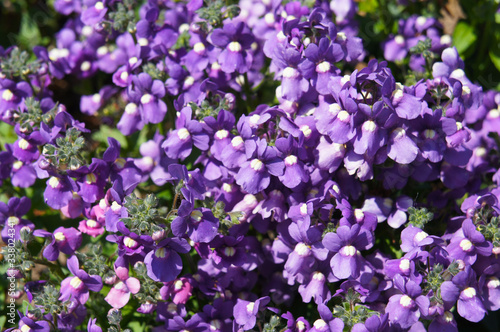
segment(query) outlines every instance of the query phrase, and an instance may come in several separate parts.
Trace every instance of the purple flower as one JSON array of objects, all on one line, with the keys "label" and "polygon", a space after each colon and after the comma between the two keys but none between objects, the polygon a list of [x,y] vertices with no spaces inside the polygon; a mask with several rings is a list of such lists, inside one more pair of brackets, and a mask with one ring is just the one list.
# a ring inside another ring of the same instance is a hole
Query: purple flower
[{"label": "purple flower", "polygon": [[144,262],[147,268],[147,273],[149,277],[156,281],[167,282],[174,280],[178,276],[182,269],[182,260],[179,253],[188,253],[191,247],[186,240],[178,238],[167,238],[162,241],[146,255]]},{"label": "purple flower", "polygon": [[7,204],[0,202],[0,224],[3,228],[1,233],[4,243],[8,243],[8,239],[20,240],[20,232],[23,227],[27,227],[33,230],[36,226],[30,221],[21,217],[26,214],[27,214],[31,207],[31,200],[27,197],[17,198],[19,197],[11,197]]},{"label": "purple flower", "polygon": [[463,260],[466,264],[471,265],[475,262],[478,254],[482,256],[487,256],[491,255],[493,246],[492,246],[491,242],[485,240],[484,236],[477,230],[470,218],[466,218],[462,224],[461,231],[458,231],[452,239],[446,249],[453,259],[459,260],[457,259]]},{"label": "purple flower", "polygon": [[102,330],[96,323],[97,319],[96,318],[92,319],[93,318],[89,319],[87,329],[88,332],[102,332]]},{"label": "purple flower", "polygon": [[80,247],[82,240],[82,234],[73,227],[69,228],[59,227],[52,233],[42,230],[35,230],[34,235],[42,237],[52,237],[52,242],[44,248],[43,254],[45,258],[51,261],[56,261],[61,251],[67,255],[73,255],[76,250]]},{"label": "purple flower", "polygon": [[278,176],[282,175],[285,164],[284,164],[283,160],[277,157],[277,151],[274,147],[268,146],[266,141],[262,139],[256,140],[248,140],[245,142],[246,154],[248,160],[242,164],[240,169],[235,177],[237,184],[241,186],[247,192],[251,194],[256,194],[268,187],[270,183],[270,175]]},{"label": "purple flower", "polygon": [[460,272],[456,275],[455,275],[451,281],[445,281],[441,286],[441,296],[444,302],[451,308],[457,301],[457,310],[460,316],[472,322],[478,322],[482,320],[486,312],[484,305],[479,292],[475,273],[470,266],[466,266],[465,270]]},{"label": "purple flower", "polygon": [[176,121],[176,129],[169,133],[168,138],[164,141],[162,145],[168,157],[174,159],[179,159],[184,160],[192,153],[193,145],[203,151],[208,150],[209,146],[209,137],[207,133],[204,129],[201,123],[196,120],[191,120],[191,113],[190,106],[182,110],[180,115]]},{"label": "purple flower", "polygon": [[418,321],[421,315],[427,316],[428,313],[430,302],[426,296],[422,295],[422,291],[419,285],[411,280],[407,280],[400,275],[396,275],[394,279],[394,284],[396,288],[400,290],[403,294],[399,294],[391,296],[385,310],[389,315],[389,319],[391,323],[405,329],[410,327]]},{"label": "purple flower", "polygon": [[178,216],[172,222],[171,227],[173,235],[181,237],[185,234],[187,234],[191,240],[197,243],[200,242],[207,243],[214,239],[217,234],[219,225],[219,221],[208,208],[200,208],[194,209],[194,204],[192,199],[186,199],[182,201],[178,211]]},{"label": "purple flower", "polygon": [[218,58],[218,61],[222,70],[226,73],[232,73],[236,71],[240,73],[244,73],[248,71],[252,63],[253,57],[249,50],[254,40],[253,36],[244,22],[233,23],[231,22],[226,22],[222,29],[215,29],[210,36],[210,40],[212,44],[223,49]]},{"label": "purple flower", "polygon": [[374,315],[370,317],[363,323],[358,323],[353,326],[351,332],[381,332],[386,330],[388,321],[388,315],[387,313],[385,314],[380,316],[376,315]]},{"label": "purple flower", "polygon": [[133,78],[134,89],[130,85],[127,92],[131,100],[138,104],[141,118],[144,123],[159,123],[163,120],[167,110],[166,104],[161,99],[166,95],[165,87],[163,82],[159,80],[153,80],[147,73],[140,73],[139,75]]},{"label": "purple flower", "polygon": [[90,275],[79,267],[79,262],[76,256],[73,256],[67,260],[67,267],[73,275],[72,277],[68,277],[62,281],[59,300],[65,301],[68,300],[77,300],[80,304],[85,304],[89,297],[89,291],[99,292],[102,288],[102,280],[100,276],[96,275]]},{"label": "purple flower", "polygon": [[323,245],[328,249],[335,254],[330,262],[333,274],[339,279],[343,279],[351,277],[356,278],[359,276],[364,260],[358,250],[365,250],[371,248],[373,244],[373,236],[370,232],[356,224],[351,227],[347,226],[339,226],[336,233],[332,232],[326,234],[323,239]]},{"label": "purple flower", "polygon": [[237,302],[233,310],[233,314],[235,318],[236,323],[241,326],[244,330],[248,330],[253,328],[256,324],[257,316],[260,310],[264,309],[267,304],[269,303],[270,299],[267,295],[264,297],[260,298],[253,302],[237,299]]}]

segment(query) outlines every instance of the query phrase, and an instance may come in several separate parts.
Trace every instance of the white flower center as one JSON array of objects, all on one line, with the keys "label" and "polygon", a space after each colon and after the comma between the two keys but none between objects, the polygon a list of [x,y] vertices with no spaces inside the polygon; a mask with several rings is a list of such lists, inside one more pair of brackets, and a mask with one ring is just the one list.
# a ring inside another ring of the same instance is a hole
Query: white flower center
[{"label": "white flower center", "polygon": [[133,57],[129,59],[128,62],[130,66],[133,66],[134,65],[139,61],[137,57]]},{"label": "white flower center", "polygon": [[56,177],[52,176],[49,180],[49,183],[48,181],[49,186],[55,189],[55,188],[59,186],[60,182],[60,180]]},{"label": "white flower center", "polygon": [[394,130],[392,134],[394,138],[394,140],[398,140],[402,138],[406,135],[406,130],[400,127]]},{"label": "white flower center", "polygon": [[452,40],[451,36],[446,34],[442,36],[441,36],[440,40],[440,44],[443,45],[447,45],[451,44]]},{"label": "white flower center", "polygon": [[417,25],[423,26],[421,25],[423,25],[427,22],[427,18],[423,16],[419,16],[416,21]]},{"label": "white flower center", "polygon": [[315,329],[319,330],[323,330],[323,329],[328,326],[327,325],[325,321],[321,319],[319,319],[315,321],[313,325]]},{"label": "white flower center", "polygon": [[330,71],[331,67],[330,63],[324,61],[320,63],[316,66],[316,72],[321,73],[326,73]]},{"label": "white flower center", "polygon": [[191,214],[191,218],[195,220],[197,222],[201,221],[203,216],[202,212],[198,210],[194,210]]},{"label": "white flower center", "polygon": [[360,209],[355,209],[354,211],[354,215],[357,221],[363,220],[365,216],[363,211]]},{"label": "white flower center", "polygon": [[303,125],[298,129],[300,129],[306,138],[310,137],[310,136],[312,133],[312,131],[308,125]]},{"label": "white flower center", "polygon": [[131,115],[136,113],[138,108],[136,104],[134,103],[130,103],[126,105],[125,110],[126,113]]},{"label": "white flower center", "polygon": [[121,71],[120,78],[123,81],[127,81],[129,76],[129,73],[127,71],[123,71],[122,73]]},{"label": "white flower center", "polygon": [[400,45],[404,45],[405,41],[404,37],[401,35],[397,35],[394,39],[396,43],[396,44]]},{"label": "white flower center", "polygon": [[375,122],[371,120],[367,120],[369,121],[364,122],[362,128],[365,131],[369,132],[373,132],[375,131],[377,127]]},{"label": "white flower center", "polygon": [[146,94],[141,97],[141,102],[142,104],[146,104],[150,103],[153,99],[153,96],[149,94]]},{"label": "white flower center", "polygon": [[453,315],[451,312],[447,311],[443,314],[443,316],[444,320],[449,323],[453,321],[454,320]]},{"label": "white flower center", "polygon": [[229,43],[228,48],[231,52],[240,52],[242,49],[242,47],[240,43],[236,41],[232,41],[234,42]]},{"label": "white flower center", "polygon": [[215,137],[220,140],[222,140],[228,137],[229,133],[227,130],[223,129],[216,131]]},{"label": "white flower center", "polygon": [[264,167],[264,166],[263,162],[256,158],[257,159],[253,159],[250,163],[250,167],[254,170],[257,171],[261,171]]},{"label": "white flower center", "polygon": [[239,149],[243,144],[244,142],[241,136],[235,136],[231,141],[231,146],[232,144],[233,148]]},{"label": "white flower center", "polygon": [[487,287],[491,289],[496,288],[498,288],[500,285],[500,280],[496,277],[490,277],[488,280]]},{"label": "white flower center", "polygon": [[472,298],[476,296],[476,290],[472,287],[468,287],[462,291],[462,294],[467,298]]},{"label": "white flower center", "polygon": [[297,244],[294,250],[298,255],[304,257],[302,256],[306,256],[309,254],[310,248],[304,243],[301,242]]},{"label": "white flower center", "polygon": [[85,61],[81,63],[80,69],[83,73],[84,72],[88,71],[91,67],[91,63],[89,61]]},{"label": "white flower center", "polygon": [[96,221],[92,219],[88,219],[86,222],[86,225],[91,228],[97,228],[99,225]]},{"label": "white flower center", "polygon": [[126,235],[123,241],[124,245],[129,248],[136,248],[138,244],[138,242],[131,238],[127,236]]},{"label": "white flower center", "polygon": [[182,140],[187,140],[190,136],[190,135],[189,131],[185,128],[182,128],[178,130],[177,134],[179,139]]},{"label": "white flower center", "polygon": [[104,5],[103,2],[99,1],[100,2],[96,2],[94,6],[96,10],[100,11],[104,9]]},{"label": "white flower center", "polygon": [[18,217],[14,216],[11,216],[7,218],[7,225],[9,225],[11,227],[18,225],[20,223],[20,219]]},{"label": "white flower center", "polygon": [[199,42],[197,42],[193,47],[194,52],[198,54],[203,54],[206,49],[205,45],[203,43]]},{"label": "white flower center", "polygon": [[296,164],[297,162],[297,157],[293,155],[290,155],[286,157],[284,161],[285,161],[285,165],[290,166],[292,166]]},{"label": "white flower center", "polygon": [[421,231],[417,233],[414,238],[416,242],[419,242],[423,240],[428,237],[428,234],[426,232],[422,231]]},{"label": "white flower center", "polygon": [[314,280],[321,281],[325,280],[325,276],[321,272],[317,271],[313,273],[313,275],[312,279]]},{"label": "white flower center", "polygon": [[467,239],[463,239],[460,243],[459,245],[463,251],[468,252],[472,250],[473,249],[473,245],[471,241]]},{"label": "white flower center", "polygon": [[82,280],[75,276],[75,277],[72,278],[70,282],[70,285],[73,289],[78,290],[82,287],[83,283]]},{"label": "white flower center", "polygon": [[406,259],[401,259],[399,266],[399,269],[403,272],[408,272],[410,268],[410,260]]},{"label": "white flower center", "polygon": [[27,140],[23,139],[20,139],[19,144],[18,142],[19,147],[23,150],[27,150],[30,146],[30,144]]},{"label": "white flower center", "polygon": [[351,257],[357,254],[357,250],[354,246],[350,245],[346,245],[348,246],[344,246],[341,250],[341,252],[344,256],[348,256]]},{"label": "white flower center", "polygon": [[150,43],[149,42],[147,38],[139,38],[138,40],[138,44],[141,46],[146,46]]},{"label": "white flower center", "polygon": [[164,247],[162,247],[157,249],[156,248],[155,255],[156,257],[160,258],[164,258],[166,255],[166,251]]},{"label": "white flower center", "polygon": [[350,114],[346,111],[345,110],[341,110],[337,115],[337,117],[340,121],[345,122],[349,121],[350,118]]},{"label": "white flower center", "polygon": [[286,67],[283,71],[283,78],[291,79],[293,78],[297,78],[299,75],[299,73],[297,69],[290,67]]},{"label": "white flower center", "polygon": [[254,309],[255,303],[253,302],[251,302],[247,304],[246,309],[249,314],[252,314]]},{"label": "white flower center", "polygon": [[222,187],[223,190],[228,193],[232,192],[233,188],[233,185],[232,184],[224,183]]},{"label": "white flower center", "polygon": [[436,131],[431,129],[426,129],[424,132],[424,136],[428,139],[433,139],[436,135]]},{"label": "white flower center", "polygon": [[56,232],[54,235],[55,240],[58,242],[64,241],[66,239],[65,235],[61,232]]},{"label": "white flower center", "polygon": [[175,290],[179,291],[180,290],[181,290],[184,284],[182,280],[177,280],[174,285]]},{"label": "white flower center", "polygon": [[270,26],[274,24],[275,22],[274,14],[272,13],[267,13],[264,17],[264,19],[267,25]]},{"label": "white flower center", "polygon": [[301,203],[300,210],[301,215],[307,215],[308,213],[308,211],[307,204],[303,203],[302,205]]},{"label": "white flower center", "polygon": [[407,295],[403,295],[400,300],[400,304],[404,307],[408,307],[412,305],[413,301],[412,298]]},{"label": "white flower center", "polygon": [[3,91],[2,95],[2,99],[4,99],[6,101],[11,101],[13,99],[14,95],[11,90],[7,89]]},{"label": "white flower center", "polygon": [[226,257],[230,257],[234,256],[236,252],[235,248],[231,247],[225,247],[224,250],[224,254]]}]

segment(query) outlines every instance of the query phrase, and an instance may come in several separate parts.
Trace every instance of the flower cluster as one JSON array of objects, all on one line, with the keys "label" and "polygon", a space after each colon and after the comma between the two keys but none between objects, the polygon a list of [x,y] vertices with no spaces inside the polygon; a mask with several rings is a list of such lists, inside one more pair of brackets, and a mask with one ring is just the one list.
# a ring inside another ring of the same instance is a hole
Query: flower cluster
[{"label": "flower cluster", "polygon": [[[147,1],[136,10],[133,1],[55,0],[53,8],[67,19],[50,47],[35,47],[32,59],[16,48],[0,49],[0,118],[16,138],[0,150],[0,179],[6,202],[0,202],[0,224],[4,243],[13,238],[24,255],[9,272],[24,286],[17,296],[27,295],[30,305],[10,331],[118,331],[130,329],[161,331],[242,331],[258,328],[270,331],[457,331],[457,316],[476,323],[500,307],[500,173],[499,169],[500,93],[485,91],[466,77],[462,60],[448,35],[443,35],[437,19],[413,16],[399,22],[399,33],[382,44],[386,61],[409,60],[411,70],[427,75],[413,84],[398,82],[387,62],[368,58],[355,21],[356,2],[348,0],[315,3],[243,0],[236,4],[219,1]],[[100,90],[81,93],[78,104],[56,93],[58,85],[84,81]]]}]

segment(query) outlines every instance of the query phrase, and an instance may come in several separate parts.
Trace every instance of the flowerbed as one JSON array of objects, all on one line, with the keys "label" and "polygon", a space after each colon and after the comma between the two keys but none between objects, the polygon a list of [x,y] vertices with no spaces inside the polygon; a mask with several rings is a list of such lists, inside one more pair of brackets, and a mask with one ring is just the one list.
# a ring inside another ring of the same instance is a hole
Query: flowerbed
[{"label": "flowerbed", "polygon": [[[385,1],[357,3],[346,0],[309,2],[245,1],[239,3],[193,0],[188,2],[148,1],[139,6],[132,1],[54,0],[53,7],[63,23],[52,40],[27,51],[17,47],[1,48],[0,97],[1,137],[0,166],[4,285],[4,325],[10,331],[357,331],[458,331],[461,324],[482,322],[486,314],[500,309],[499,153],[500,93],[484,89],[466,76],[464,64],[451,36],[444,34],[433,3],[393,3],[393,34],[383,34],[384,17],[370,30],[363,24]],[[363,46],[370,40],[370,32],[384,37],[376,55]]]}]

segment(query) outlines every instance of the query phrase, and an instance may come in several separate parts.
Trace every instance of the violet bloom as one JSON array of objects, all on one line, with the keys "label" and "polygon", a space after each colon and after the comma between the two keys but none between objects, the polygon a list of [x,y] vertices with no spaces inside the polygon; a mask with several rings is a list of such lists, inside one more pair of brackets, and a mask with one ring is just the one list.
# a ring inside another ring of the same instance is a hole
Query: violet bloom
[{"label": "violet bloom", "polygon": [[451,240],[446,249],[452,258],[458,261],[458,259],[463,261],[468,265],[472,265],[476,260],[478,254],[482,256],[490,256],[493,248],[492,243],[486,240],[482,234],[477,230],[470,218],[468,218],[463,221],[461,229]]},{"label": "violet bloom", "polygon": [[20,314],[19,329],[14,328],[10,328],[5,330],[7,332],[13,332],[18,331],[25,332],[25,331],[29,332],[33,331],[34,332],[50,332],[51,330],[51,326],[50,326],[48,321],[43,320],[37,321],[35,321],[19,313]]},{"label": "violet bloom", "polygon": [[88,332],[102,332],[102,330],[96,323],[97,319],[96,318],[92,319],[93,318],[89,319],[87,329]]},{"label": "violet bloom", "polygon": [[459,315],[468,320],[474,322],[478,322],[482,320],[486,313],[481,297],[478,290],[476,275],[470,266],[466,266],[465,270],[460,272],[456,275],[455,275],[451,281],[445,281],[441,286],[441,296],[444,302],[450,307],[452,307],[458,299],[457,308]]},{"label": "violet bloom", "polygon": [[283,175],[284,164],[283,160],[277,157],[277,152],[276,148],[267,145],[267,140],[259,139],[256,141],[252,140],[248,140],[245,142],[246,154],[248,160],[242,164],[240,169],[235,177],[237,184],[241,186],[247,192],[251,194],[256,194],[268,187],[270,183],[270,175],[279,176]]},{"label": "violet bloom", "polygon": [[237,302],[233,310],[233,314],[235,318],[236,323],[241,326],[245,330],[249,330],[253,328],[256,324],[257,316],[260,310],[265,308],[265,306],[269,303],[270,299],[267,295],[264,297],[260,298],[253,302],[237,299]]},{"label": "violet bloom", "polygon": [[31,221],[21,218],[31,209],[31,200],[27,197],[17,198],[19,197],[11,197],[8,202],[9,203],[0,202],[0,224],[3,228],[1,234],[2,238],[5,243],[8,243],[8,239],[11,239],[12,231],[10,233],[8,229],[14,229],[14,235],[13,239],[20,240],[20,232],[23,227],[28,227],[32,230],[36,227]]},{"label": "violet bloom", "polygon": [[52,242],[46,246],[43,252],[44,257],[50,261],[56,261],[61,251],[67,255],[73,255],[76,250],[80,247],[82,240],[82,234],[73,227],[69,228],[59,227],[53,233],[43,230],[35,230],[34,233],[35,236],[44,237],[52,237]]},{"label": "violet bloom", "polygon": [[18,110],[17,109],[22,103],[24,98],[26,98],[32,94],[32,90],[28,83],[23,81],[18,83],[5,78],[0,80],[0,119],[2,119],[6,116],[8,111]]},{"label": "violet bloom", "polygon": [[328,38],[325,37],[320,39],[318,45],[312,43],[308,45],[305,51],[305,60],[298,65],[304,77],[311,80],[312,84],[320,94],[325,95],[330,93],[329,88],[330,78],[334,76],[339,76],[340,70],[332,64],[342,60],[345,55],[341,46],[335,43],[331,43]]},{"label": "violet bloom", "polygon": [[344,322],[339,318],[334,318],[331,310],[324,304],[318,304],[318,311],[321,318],[316,320],[313,324],[313,327],[307,332],[342,332],[344,328]]},{"label": "violet bloom", "polygon": [[429,300],[426,296],[422,295],[422,291],[419,285],[411,280],[407,280],[400,275],[396,275],[394,279],[394,284],[396,288],[400,290],[403,294],[399,294],[391,296],[385,310],[389,315],[389,319],[393,325],[396,325],[403,329],[409,328],[418,321],[421,315],[427,316],[430,304]]},{"label": "violet bloom", "polygon": [[161,99],[166,95],[165,87],[163,82],[159,80],[153,80],[147,73],[141,73],[132,79],[134,87],[129,86],[127,93],[129,96],[130,100],[138,103],[142,121],[145,123],[151,123],[156,124],[162,122],[167,111],[167,106]]},{"label": "violet bloom", "polygon": [[106,8],[107,2],[106,0],[100,1],[102,0],[86,0],[82,2],[88,7],[82,12],[82,13],[80,18],[85,25],[93,26],[98,23],[103,19],[106,14],[108,9]]},{"label": "violet bloom", "polygon": [[356,279],[359,275],[364,261],[359,251],[368,249],[373,246],[373,237],[372,233],[356,224],[351,227],[347,226],[339,226],[336,233],[332,232],[326,234],[323,239],[323,245],[328,249],[335,254],[330,262],[333,274],[339,279],[343,279],[351,277]]},{"label": "violet bloom", "polygon": [[384,314],[380,316],[379,316],[375,314],[367,319],[364,323],[358,323],[353,326],[351,330],[351,332],[381,332],[386,331],[388,322],[388,314]]},{"label": "violet bloom", "polygon": [[254,40],[254,37],[246,26],[244,22],[233,23],[231,22],[226,22],[222,29],[215,29],[212,33],[210,37],[212,44],[223,49],[218,58],[218,62],[225,73],[232,73],[236,71],[240,73],[244,73],[247,72],[252,64],[253,57],[249,50]]},{"label": "violet bloom", "polygon": [[166,238],[159,243],[157,247],[150,251],[145,257],[144,262],[147,268],[147,273],[149,277],[156,281],[167,282],[174,280],[178,276],[182,269],[182,260],[179,253],[183,254],[188,253],[191,247],[185,239],[177,238]]},{"label": "violet bloom", "polygon": [[282,315],[281,317],[287,320],[287,328],[284,332],[302,332],[309,331],[310,327],[309,323],[304,317],[300,317],[296,319],[295,320],[292,314],[292,313],[288,311],[288,312]]},{"label": "violet bloom", "polygon": [[414,138],[413,135],[408,132],[402,127],[398,127],[391,132],[388,144],[387,154],[391,159],[400,164],[408,164],[414,161],[418,154],[419,150]]},{"label": "violet bloom", "polygon": [[72,277],[68,277],[62,281],[59,300],[63,301],[75,299],[81,304],[85,304],[89,297],[89,291],[99,292],[102,288],[102,280],[100,276],[96,275],[90,275],[79,267],[79,262],[77,256],[73,256],[67,260],[67,267],[73,275]]},{"label": "violet bloom", "polygon": [[208,150],[209,146],[209,137],[201,123],[196,120],[191,120],[191,111],[189,106],[188,108],[184,108],[176,121],[176,129],[169,133],[168,138],[163,143],[161,147],[164,148],[168,158],[185,160],[191,153],[193,148],[193,145],[203,151]]},{"label": "violet bloom", "polygon": [[303,76],[299,68],[299,64],[301,60],[301,55],[299,51],[292,47],[287,48],[281,44],[277,44],[275,50],[273,60],[276,63],[280,70],[281,82],[281,86],[278,88],[277,93],[287,100],[292,101],[296,101],[310,89],[310,84]]},{"label": "violet bloom", "polygon": [[160,293],[162,297],[162,299],[167,300],[171,298],[172,302],[176,304],[186,304],[192,294],[193,286],[191,280],[187,278],[182,277],[167,283],[160,289]]},{"label": "violet bloom", "polygon": [[60,209],[67,205],[73,197],[73,192],[78,192],[78,187],[73,179],[67,176],[56,176],[54,175],[49,178],[46,183],[47,184],[46,188],[44,192],[44,197],[45,203],[54,209]]},{"label": "violet bloom", "polygon": [[192,241],[207,243],[211,241],[217,234],[219,225],[219,221],[213,214],[209,208],[200,208],[194,209],[194,203],[192,198],[183,200],[178,210],[178,216],[172,221],[171,225],[172,233],[176,236],[180,237],[187,234]]},{"label": "violet bloom", "polygon": [[295,188],[301,183],[306,183],[309,179],[309,174],[306,172],[304,163],[301,159],[305,158],[306,154],[305,150],[295,141],[292,135],[289,135],[288,138],[280,138],[275,142],[276,148],[283,154],[285,169],[284,174],[280,176],[280,180],[287,188]]}]

